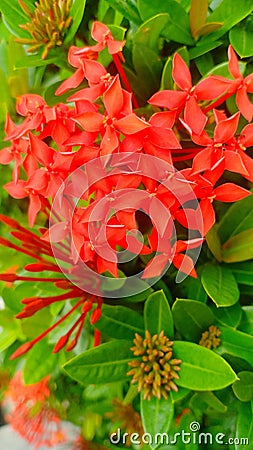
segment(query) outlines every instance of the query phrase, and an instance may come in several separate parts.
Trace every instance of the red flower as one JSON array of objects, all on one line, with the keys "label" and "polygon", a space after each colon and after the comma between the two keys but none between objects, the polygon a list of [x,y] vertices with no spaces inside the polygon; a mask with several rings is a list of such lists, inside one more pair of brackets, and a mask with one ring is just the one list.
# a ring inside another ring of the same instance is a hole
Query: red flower
[{"label": "red flower", "polygon": [[192,169],[192,175],[209,170],[212,170],[219,165],[221,170],[220,177],[225,169],[240,174],[248,180],[253,181],[253,163],[252,158],[245,153],[246,148],[253,145],[253,125],[251,124],[244,127],[239,136],[235,137],[240,115],[239,112],[228,118],[224,114],[217,110],[214,110],[214,115],[216,122],[216,126],[214,130],[214,137],[212,138],[204,131],[199,135],[197,135],[183,122],[190,133],[193,141],[199,145],[205,146],[205,148],[197,153],[193,160]]},{"label": "red flower", "polygon": [[171,110],[176,110],[178,116],[184,109],[184,120],[196,134],[200,134],[203,130],[207,121],[207,117],[202,111],[197,102],[198,98],[198,91],[192,85],[192,80],[190,70],[180,55],[176,53],[173,59],[173,66],[172,75],[176,84],[180,90],[167,90],[161,91],[153,95],[149,100],[150,104],[162,107],[166,107]]},{"label": "red flower", "polygon": [[49,381],[50,377],[48,376],[36,384],[24,385],[21,372],[17,372],[11,381],[5,395],[5,400],[12,403],[12,409],[10,413],[6,415],[6,420],[11,424],[12,428],[16,431],[36,449],[44,445],[48,447],[54,447],[58,444],[66,441],[66,437],[61,427],[59,414],[50,404],[50,396]]},{"label": "red flower", "polygon": [[120,142],[119,138],[120,132],[124,135],[131,135],[148,127],[150,125],[133,113],[129,99],[129,94],[121,88],[120,82],[118,76],[116,76],[103,95],[103,100],[105,108],[105,111],[103,115],[95,112],[84,112],[81,116],[76,117],[76,121],[83,127],[85,131],[90,132],[101,133],[102,139],[100,146],[101,151],[101,155],[109,155],[115,151],[118,147]]}]

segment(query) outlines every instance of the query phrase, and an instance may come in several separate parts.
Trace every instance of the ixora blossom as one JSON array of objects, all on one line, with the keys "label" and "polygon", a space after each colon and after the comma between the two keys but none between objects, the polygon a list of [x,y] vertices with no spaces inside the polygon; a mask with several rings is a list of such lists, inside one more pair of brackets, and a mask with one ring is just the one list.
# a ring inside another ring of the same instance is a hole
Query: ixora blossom
[{"label": "ixora blossom", "polygon": [[23,381],[21,372],[17,372],[9,383],[8,388],[5,394],[5,401],[11,408],[10,412],[6,414],[6,419],[12,427],[17,432],[30,443],[33,444],[35,449],[45,445],[53,448],[58,444],[66,441],[66,436],[62,429],[59,414],[56,410],[50,403],[49,375],[38,383],[30,385],[25,385]]},{"label": "ixora blossom", "polygon": [[[130,266],[134,276],[137,265],[141,267],[145,281],[163,275],[171,262],[181,273],[196,277],[195,263],[189,251],[200,247],[205,236],[215,222],[214,201],[233,202],[251,195],[249,183],[253,181],[253,162],[247,151],[253,142],[252,123],[240,128],[241,113],[248,121],[253,117],[245,112],[249,105],[248,93],[251,93],[252,76],[243,77],[238,71],[238,59],[230,46],[229,51],[229,68],[234,80],[210,76],[193,85],[190,70],[179,54],[174,54],[172,75],[177,89],[157,92],[151,97],[144,117],[139,115],[136,100],[124,71],[122,52],[126,41],[116,41],[107,26],[96,21],[93,25],[91,34],[96,44],[82,48],[71,47],[69,51],[69,63],[77,70],[57,89],[57,95],[79,86],[84,79],[88,86],[78,90],[66,102],[51,107],[38,94],[27,94],[17,99],[17,112],[23,119],[17,126],[8,116],[5,125],[6,139],[10,144],[0,152],[0,164],[13,164],[13,179],[4,186],[9,194],[16,199],[29,199],[28,220],[31,229],[35,225],[39,214],[44,214],[46,226],[37,232],[30,231],[12,219],[1,216],[1,220],[10,227],[12,239],[1,238],[0,244],[14,249],[33,259],[24,269],[33,274],[1,273],[0,279],[9,282],[33,282],[52,283],[64,292],[58,295],[26,298],[22,300],[24,308],[16,317],[25,319],[56,302],[69,300],[72,308],[66,313],[60,312],[55,322],[43,333],[30,342],[26,342],[14,353],[13,357],[22,355],[72,314],[78,316],[75,322],[56,344],[54,351],[62,349],[72,350],[77,343],[88,315],[91,324],[95,325],[101,315],[104,291],[99,289],[96,293],[81,288],[76,280],[84,275],[78,268],[83,263],[95,274],[103,275],[108,274],[116,279],[129,277],[129,267],[121,261],[119,255],[129,249],[135,258],[136,267]],[[99,52],[107,48],[119,73],[111,75],[97,60]],[[236,95],[239,111],[230,117],[217,108],[231,95]],[[143,225],[138,219],[138,212],[143,211],[151,218],[149,228],[142,234],[143,240],[138,239]],[[245,179],[243,187],[226,180],[226,171],[238,173]],[[141,199],[144,193],[147,197],[145,210]],[[170,166],[170,170],[160,170],[162,163]],[[90,285],[95,281],[90,275],[85,277]],[[95,330],[95,346],[99,341],[99,332]],[[91,170],[85,172],[84,166],[92,162]],[[56,263],[53,248],[57,248],[57,259],[61,264]],[[59,8],[64,9],[69,3],[60,2]],[[145,164],[135,164],[142,160],[141,156],[146,156]],[[172,230],[180,230],[180,240]],[[151,157],[156,158],[157,164],[150,163]],[[185,162],[188,168],[182,168],[180,162]],[[73,173],[77,174],[76,180],[71,179]],[[60,265],[68,268],[61,272]],[[40,272],[47,272],[47,276],[41,276]]]},{"label": "ixora blossom", "polygon": [[134,341],[134,345],[131,349],[135,357],[141,357],[130,362],[129,366],[133,368],[127,373],[129,376],[133,376],[132,383],[138,382],[138,390],[143,391],[144,399],[150,399],[154,396],[160,399],[163,396],[166,400],[168,397],[168,392],[172,390],[177,392],[178,388],[174,380],[179,379],[179,375],[181,360],[173,358],[173,343],[162,331],[157,335],[152,336],[147,329],[144,340],[140,335],[136,334]]}]

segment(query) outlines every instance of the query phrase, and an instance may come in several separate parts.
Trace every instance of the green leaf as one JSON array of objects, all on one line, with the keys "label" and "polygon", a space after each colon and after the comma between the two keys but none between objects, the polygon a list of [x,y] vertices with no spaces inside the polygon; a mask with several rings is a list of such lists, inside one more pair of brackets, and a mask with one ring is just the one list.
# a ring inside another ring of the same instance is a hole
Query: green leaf
[{"label": "green leaf", "polygon": [[218,231],[222,244],[232,237],[240,233],[253,227],[253,195],[249,196],[236,202],[229,207],[227,211],[223,216],[218,225]]},{"label": "green leaf", "polygon": [[208,40],[215,40],[220,37],[247,16],[253,11],[253,5],[251,0],[240,0],[240,7],[238,7],[238,3],[230,0],[223,0],[214,10],[207,18],[207,23],[212,22],[223,22],[223,26],[220,29],[213,32],[203,39]]},{"label": "green leaf", "polygon": [[58,65],[56,64],[62,60],[60,58],[52,57],[52,51],[49,58],[43,60],[40,55],[26,55],[21,59],[15,63],[14,68],[15,69],[25,68],[32,67],[36,67],[45,66],[51,64]]},{"label": "green leaf", "polygon": [[24,379],[26,384],[33,384],[38,382],[43,379],[47,375],[53,373],[58,366],[59,355],[52,353],[53,346],[49,345],[45,339],[43,339],[32,348],[27,355],[26,360],[23,371]]},{"label": "green leaf", "polygon": [[195,59],[195,63],[201,75],[203,76],[209,71],[213,69],[214,65],[214,61],[212,56],[211,53],[207,53]]},{"label": "green leaf", "polygon": [[160,85],[161,90],[169,89],[172,90],[174,85],[174,82],[172,76],[172,61],[173,59],[170,55],[167,60],[163,68],[161,80],[161,87]]},{"label": "green leaf", "polygon": [[219,265],[215,265],[211,263],[207,263],[204,267],[202,272],[201,279],[203,286],[207,293],[218,307],[225,306],[230,306],[234,304],[238,301],[239,297],[239,292],[237,284],[233,274],[231,270],[225,267]]},{"label": "green leaf", "polygon": [[172,400],[174,403],[179,402],[187,396],[190,392],[191,391],[185,388],[180,387],[180,389],[176,392],[171,390],[170,392],[170,396]]},{"label": "green leaf", "polygon": [[193,341],[199,341],[203,332],[213,323],[214,319],[213,313],[208,306],[201,302],[193,300],[185,299],[177,299],[172,308],[172,313],[176,329],[188,340]]},{"label": "green leaf", "polygon": [[152,2],[149,0],[138,0],[137,3],[139,11],[141,16],[144,21],[158,14],[165,13],[169,14],[170,18],[170,23],[166,27],[166,28],[163,32],[164,39],[170,40],[184,44],[191,45],[194,43],[190,31],[190,26],[189,19],[188,15],[185,10],[177,1],[173,0],[165,0],[162,2]]},{"label": "green leaf", "polygon": [[239,327],[240,330],[248,334],[249,334],[253,335],[253,306],[243,306],[242,309],[242,316]]},{"label": "green leaf", "polygon": [[243,371],[238,373],[239,380],[236,381],[232,386],[234,393],[239,400],[243,402],[251,401],[253,398],[253,373],[248,371]]},{"label": "green leaf", "polygon": [[[125,286],[125,292],[123,289],[123,293],[129,294],[128,295],[121,298],[122,292],[122,290],[116,291],[114,291],[113,296],[114,298],[118,298],[120,302],[129,303],[135,303],[142,302],[147,299],[147,298],[153,291],[153,290],[146,281],[145,281],[141,279],[132,277],[134,278],[131,281],[131,286],[129,283],[126,288]],[[110,292],[108,291],[109,292],[104,292],[104,296],[110,298],[111,296]]]},{"label": "green leaf", "polygon": [[209,248],[212,253],[219,262],[221,261],[221,244],[217,229],[216,223],[209,231],[206,236],[206,241]]},{"label": "green leaf", "polygon": [[232,237],[223,244],[222,249],[222,260],[227,263],[245,261],[249,260],[253,258],[253,228],[244,231]]},{"label": "green leaf", "polygon": [[234,49],[239,55],[241,58],[248,57],[252,56],[253,52],[253,32],[252,25],[249,21],[245,21],[241,23],[240,23],[236,26],[230,30],[229,36],[230,42]]},{"label": "green leaf", "polygon": [[249,401],[248,403],[242,403],[239,405],[239,409],[237,418],[236,429],[236,435],[240,440],[240,444],[236,445],[235,448],[237,450],[248,450],[249,448],[249,444],[253,442],[253,421],[252,410],[252,406]]},{"label": "green leaf", "polygon": [[237,378],[231,367],[229,365],[224,359],[212,351],[206,348],[193,343],[182,341],[175,341],[173,348],[173,356],[178,359],[182,359],[181,368],[178,374],[180,378],[174,382],[178,385],[189,389],[202,391],[223,389],[233,383]]},{"label": "green leaf", "polygon": [[16,341],[17,337],[17,330],[5,329],[1,332],[0,333],[0,353],[9,347]]},{"label": "green leaf", "polygon": [[184,282],[186,285],[187,291],[187,295],[185,295],[185,297],[191,299],[198,300],[199,302],[206,303],[207,299],[207,295],[205,291],[201,282],[200,275],[200,273],[198,273],[199,277],[198,278],[188,277]]},{"label": "green leaf", "polygon": [[79,26],[82,20],[84,13],[86,2],[86,0],[73,0],[72,7],[71,5],[70,15],[73,19],[70,27],[68,31],[67,29],[67,34],[65,40],[64,38],[64,43],[69,43],[75,36]]},{"label": "green leaf", "polygon": [[157,291],[149,296],[145,304],[144,313],[145,328],[153,335],[158,334],[162,331],[164,331],[164,334],[171,339],[173,339],[174,333],[174,328],[172,315],[169,304],[165,295],[163,291]]},{"label": "green leaf", "polygon": [[[134,67],[137,77],[137,92],[142,98],[146,100],[155,92],[159,89],[162,70],[162,62],[158,57],[156,52],[147,47],[143,45],[138,44],[134,44],[133,49],[133,63]],[[140,78],[142,81],[140,84]]]},{"label": "green leaf", "polygon": [[[223,403],[221,401],[213,392],[206,391],[208,392],[201,392],[197,394],[201,400],[205,402],[208,406],[217,411],[221,413],[225,413],[227,410],[227,406]],[[234,384],[238,382],[236,380],[236,382]]]},{"label": "green leaf", "polygon": [[34,338],[44,331],[51,325],[52,321],[52,316],[49,309],[46,308],[42,310],[37,312],[34,316],[26,318],[21,321],[21,328],[26,337],[30,339]]},{"label": "green leaf", "polygon": [[220,29],[223,25],[223,23],[221,22],[211,22],[205,24],[197,30],[196,35],[197,36],[203,36],[211,33],[216,30]]},{"label": "green leaf", "polygon": [[141,395],[141,399],[140,408],[142,421],[145,433],[149,433],[152,438],[152,443],[149,444],[152,450],[158,447],[161,443],[163,444],[165,443],[163,433],[166,435],[169,429],[173,418],[174,412],[174,404],[169,396],[167,400],[162,397],[160,400],[154,396],[149,400],[144,400],[143,395]]},{"label": "green leaf", "polygon": [[235,304],[235,305],[227,307],[222,307],[216,308],[214,304],[211,308],[215,316],[216,320],[221,324],[235,328],[238,326],[241,320],[242,314],[242,309],[239,303],[239,302]]},{"label": "green leaf", "polygon": [[120,41],[124,40],[125,35],[126,31],[126,28],[113,24],[107,24],[107,25],[111,32],[115,40],[120,40]]},{"label": "green leaf", "polygon": [[138,29],[135,34],[132,41],[136,44],[140,44],[150,48],[156,51],[158,50],[158,40],[164,27],[168,24],[169,18],[169,14],[159,14],[144,22]]},{"label": "green leaf", "polygon": [[196,37],[198,33],[198,30],[205,24],[208,10],[208,0],[193,0],[191,1],[190,14],[190,24],[191,30],[193,37]]},{"label": "green leaf", "polygon": [[250,286],[253,286],[253,261],[244,261],[246,262],[234,263],[229,264],[230,269],[232,270],[234,275],[237,282],[238,283]]},{"label": "green leaf", "polygon": [[[8,0],[1,0],[0,5],[0,10],[3,15],[4,21],[7,27],[11,33],[18,37],[25,38],[31,38],[30,34],[26,31],[22,29],[19,25],[24,24],[30,22],[30,18],[24,13],[19,4],[18,0],[12,0],[11,2]],[[34,9],[34,4],[32,0],[26,0],[25,2],[28,7],[32,12]]]},{"label": "green leaf", "polygon": [[144,334],[144,321],[142,316],[136,312],[129,308],[122,306],[111,306],[104,304],[102,308],[102,315],[98,322],[96,322],[96,328],[110,337],[118,339],[126,339],[133,340],[136,333],[143,336]]},{"label": "green leaf", "polygon": [[222,41],[220,41],[216,40],[218,41],[201,43],[201,41],[194,47],[189,49],[189,56],[191,60],[201,56],[220,46],[222,43]]},{"label": "green leaf", "polygon": [[126,374],[129,370],[128,363],[133,360],[133,354],[130,348],[132,345],[132,341],[115,340],[91,349],[75,357],[66,363],[63,367],[67,374],[77,381],[83,384],[102,384],[117,381],[123,381],[129,379]]},{"label": "green leaf", "polygon": [[118,11],[127,19],[132,22],[133,22],[138,25],[142,22],[137,8],[136,7],[136,1],[132,0],[128,0],[127,2],[124,0],[106,0],[107,3],[113,8]]},{"label": "green leaf", "polygon": [[[232,79],[232,76],[229,71],[228,66],[228,62],[225,62],[212,67],[212,69],[205,74],[205,78],[206,77],[210,75],[219,75],[228,78]],[[240,61],[239,62],[239,68],[242,75],[245,71],[246,65],[244,62]]]},{"label": "green leaf", "polygon": [[253,368],[253,354],[252,350],[253,346],[253,336],[250,335],[243,332],[226,327],[220,326],[221,336],[221,343],[219,347],[214,350],[220,354],[227,354],[245,359]]}]

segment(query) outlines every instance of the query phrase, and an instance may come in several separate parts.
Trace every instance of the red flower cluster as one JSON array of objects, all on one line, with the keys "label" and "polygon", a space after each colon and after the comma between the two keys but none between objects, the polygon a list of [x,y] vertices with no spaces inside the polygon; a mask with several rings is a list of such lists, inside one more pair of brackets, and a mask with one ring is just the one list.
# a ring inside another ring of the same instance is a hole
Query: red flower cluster
[{"label": "red flower cluster", "polygon": [[[46,258],[54,256],[48,241],[59,244],[56,257],[68,265],[68,272],[75,275],[80,260],[97,274],[109,273],[115,277],[119,276],[118,249],[129,250],[134,254],[149,255],[149,262],[144,269],[143,278],[160,277],[169,261],[182,272],[195,276],[194,262],[186,251],[199,246],[216,220],[212,201],[233,202],[252,194],[249,190],[230,182],[224,182],[224,171],[239,173],[247,181],[253,181],[253,161],[246,151],[253,143],[253,124],[246,125],[241,132],[237,132],[240,114],[250,122],[253,118],[253,107],[247,94],[253,92],[253,74],[244,79],[240,72],[238,61],[233,49],[229,47],[229,69],[233,79],[215,76],[209,76],[193,86],[190,70],[179,54],[174,55],[172,75],[177,89],[156,92],[149,101],[158,111],[145,118],[139,116],[132,108],[137,105],[121,64],[124,41],[115,41],[106,25],[95,22],[91,34],[98,44],[81,49],[71,46],[68,61],[78,70],[58,88],[57,95],[79,86],[85,78],[89,86],[69,97],[70,104],[59,104],[50,108],[39,95],[27,94],[18,99],[17,112],[25,118],[21,125],[15,125],[8,116],[6,123],[6,138],[12,145],[0,152],[0,163],[7,164],[14,160],[13,180],[4,187],[15,198],[29,197],[28,223],[33,226],[40,210],[49,218],[52,206],[55,201],[49,230],[43,230],[40,237],[12,222],[8,223],[16,230],[11,234],[22,242],[21,251],[38,259],[38,263],[27,266],[26,270],[59,272],[58,266]],[[82,308],[80,316],[75,325],[56,345],[56,351],[66,345],[74,328],[79,328],[69,348],[73,348],[80,334],[87,313],[96,302],[98,306],[92,312],[92,324],[100,318],[102,298],[90,297],[68,280],[50,279],[58,286],[68,291],[59,297],[24,299],[25,308],[18,317],[27,317],[55,301],[79,297],[72,309]],[[120,75],[113,76],[96,60],[99,52],[106,47],[112,57]],[[144,235],[144,241],[140,243],[136,213],[142,209],[151,216],[151,227]],[[217,107],[235,93],[239,112],[229,117]],[[188,239],[178,240],[173,232],[178,225],[195,231]],[[188,168],[179,170],[174,169],[178,161],[189,161]],[[15,356],[29,349],[42,336],[27,344]],[[192,140],[191,148],[186,147],[186,136]],[[2,239],[2,245],[18,247]],[[12,281],[23,278],[13,274]],[[76,176],[68,183],[72,173]],[[161,204],[166,214],[161,214]],[[62,318],[48,330],[61,322]]]},{"label": "red flower cluster", "polygon": [[50,392],[48,384],[49,380],[49,376],[35,384],[29,385],[24,385],[21,372],[17,372],[10,382],[7,390],[5,396],[6,403],[11,407],[11,412],[6,415],[6,420],[11,424],[12,428],[20,434],[24,439],[33,444],[35,449],[43,446],[54,447],[58,444],[66,441],[66,437],[61,428],[60,418],[57,412],[49,403]]}]

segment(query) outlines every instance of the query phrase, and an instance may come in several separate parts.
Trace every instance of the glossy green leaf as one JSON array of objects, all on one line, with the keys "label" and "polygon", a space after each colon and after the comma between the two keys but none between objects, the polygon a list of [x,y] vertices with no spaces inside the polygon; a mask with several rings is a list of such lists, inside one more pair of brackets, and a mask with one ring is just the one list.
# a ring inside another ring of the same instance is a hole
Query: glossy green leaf
[{"label": "glossy green leaf", "polygon": [[246,333],[253,335],[253,306],[243,306],[242,309],[242,315],[239,327],[240,330]]},{"label": "glossy green leaf", "polygon": [[[60,58],[53,56],[51,51],[49,58],[43,60],[40,55],[25,55],[23,58],[16,62],[14,68],[17,69],[23,68],[34,67],[47,66],[48,64],[52,64],[57,65],[61,60]],[[65,56],[63,53],[63,57]]]},{"label": "glossy green leaf", "polygon": [[53,346],[49,345],[45,339],[43,339],[32,348],[27,355],[23,371],[24,380],[26,384],[33,384],[38,382],[46,376],[56,371],[58,366],[59,354],[52,354]]},{"label": "glossy green leaf", "polygon": [[246,285],[251,286],[253,286],[253,261],[244,261],[246,262],[234,263],[229,264],[229,266],[232,270],[234,275],[237,282],[237,283]]},{"label": "glossy green leaf", "polygon": [[223,0],[214,10],[207,18],[207,23],[214,22],[223,22],[223,26],[219,29],[210,34],[202,39],[209,40],[214,40],[221,37],[225,33],[247,16],[253,11],[253,5],[251,0],[240,0],[240,7],[238,7],[238,3],[230,0]]},{"label": "glossy green leaf", "polygon": [[238,301],[236,304],[228,307],[221,307],[217,308],[214,304],[211,308],[217,321],[221,324],[235,328],[238,326],[241,320],[242,314],[242,309],[239,303]]},{"label": "glossy green leaf", "polygon": [[[228,66],[228,62],[224,62],[212,67],[212,69],[205,74],[205,78],[206,77],[209,75],[219,75],[228,78],[232,79],[232,75],[229,73]],[[241,73],[243,74],[245,70],[246,66],[246,65],[244,62],[240,61],[239,64],[239,68]],[[219,225],[220,225],[219,223],[217,227],[219,231],[220,234],[220,229]],[[235,205],[237,203],[236,201]],[[223,221],[223,216],[222,219]]]},{"label": "glossy green leaf", "polygon": [[252,26],[249,21],[245,21],[241,23],[240,23],[230,30],[229,36],[230,42],[234,49],[239,55],[241,58],[248,57],[252,56],[253,52],[253,31]]},{"label": "glossy green leaf", "polygon": [[72,22],[70,27],[68,31],[67,32],[66,38],[64,39],[64,43],[69,43],[74,37],[82,20],[85,8],[86,2],[86,0],[73,0],[70,12],[70,16],[72,17]]},{"label": "glossy green leaf", "polygon": [[213,323],[214,319],[213,313],[208,306],[201,302],[193,300],[187,299],[177,299],[172,308],[172,313],[174,321],[175,326],[179,333],[183,336],[188,340],[193,341],[199,341],[203,332]]},{"label": "glossy green leaf", "polygon": [[237,378],[229,364],[221,357],[211,350],[193,343],[182,341],[175,341],[173,348],[173,356],[178,359],[182,360],[180,373],[179,374],[180,379],[176,380],[176,384],[189,389],[202,391],[223,389],[233,383]]},{"label": "glossy green leaf", "polygon": [[196,35],[197,36],[202,36],[207,35],[215,31],[216,30],[220,29],[223,25],[223,23],[221,22],[211,22],[205,24],[197,30]]},{"label": "glossy green leaf", "polygon": [[29,339],[33,339],[34,338],[47,329],[52,323],[52,316],[48,307],[39,311],[33,316],[26,318],[21,321],[21,328],[23,332]]},{"label": "glossy green leaf", "polygon": [[250,402],[245,403],[240,403],[239,408],[237,419],[236,428],[236,436],[240,437],[239,441],[240,443],[235,445],[235,450],[249,450],[250,445],[253,441],[253,425],[252,406]]},{"label": "glossy green leaf", "polygon": [[124,40],[126,31],[126,28],[113,24],[109,24],[107,25],[111,32],[115,40],[120,40],[120,41]]},{"label": "glossy green leaf", "polygon": [[203,286],[207,293],[218,307],[225,306],[230,306],[234,304],[238,301],[239,297],[239,292],[237,284],[233,274],[231,270],[225,267],[219,265],[215,265],[211,263],[207,263],[204,267],[202,272],[201,279]]},{"label": "glossy green leaf", "polygon": [[[221,413],[225,413],[227,410],[227,406],[212,392],[209,391],[205,392],[201,392],[197,394],[201,400],[205,402],[208,406],[217,411]],[[237,381],[234,383],[235,384]]]},{"label": "glossy green leaf", "polygon": [[[15,36],[23,38],[31,38],[31,35],[26,31],[22,29],[19,25],[29,23],[30,19],[24,12],[21,8],[19,4],[18,0],[12,0],[11,2],[8,0],[1,0],[0,5],[0,10],[3,15],[4,21],[7,27]],[[35,10],[34,9],[34,4],[32,0],[26,0],[25,2],[31,11]]]},{"label": "glossy green leaf", "polygon": [[185,298],[193,299],[203,303],[206,303],[207,299],[207,294],[202,285],[200,276],[201,272],[199,269],[198,274],[198,278],[188,277],[185,279],[183,283],[185,284],[186,288],[186,294],[184,294]]},{"label": "glossy green leaf", "polygon": [[223,244],[222,249],[222,260],[227,263],[245,261],[249,260],[253,258],[253,228],[250,228],[232,237]]},{"label": "glossy green leaf", "polygon": [[[135,44],[133,47],[133,63],[134,67],[137,77],[137,92],[146,100],[155,92],[159,89],[162,70],[162,64],[161,60],[157,58],[157,53],[151,49],[143,45]],[[140,84],[140,78],[142,81]]]},{"label": "glossy green leaf", "polygon": [[132,0],[128,0],[127,2],[124,0],[106,0],[107,3],[113,8],[118,11],[127,19],[131,22],[132,22],[138,25],[142,22],[137,8],[136,5],[136,1]]},{"label": "glossy green leaf", "polygon": [[135,34],[133,40],[134,43],[143,45],[157,51],[158,49],[158,40],[164,27],[168,24],[169,18],[169,14],[159,14],[144,22],[138,29]]},{"label": "glossy green leaf", "polygon": [[211,53],[207,53],[195,59],[195,63],[201,75],[204,76],[208,71],[212,70],[214,66],[214,62],[213,57]]},{"label": "glossy green leaf", "polygon": [[166,27],[163,32],[163,36],[168,40],[176,41],[177,42],[190,45],[194,43],[190,31],[190,27],[189,18],[185,10],[177,1],[173,0],[165,0],[162,2],[152,2],[149,0],[138,0],[137,3],[139,11],[141,16],[144,21],[156,15],[161,13],[165,13],[169,14],[170,18],[170,22]]},{"label": "glossy green leaf", "polygon": [[239,400],[243,402],[251,401],[253,398],[253,373],[248,371],[243,371],[238,373],[239,380],[236,381],[232,386],[234,393]]},{"label": "glossy green leaf", "polygon": [[206,241],[209,248],[212,253],[218,261],[221,261],[221,244],[218,232],[217,233],[217,228],[216,223],[209,231],[206,236]]},{"label": "glossy green leaf", "polygon": [[173,58],[169,56],[163,68],[163,70],[161,80],[161,90],[168,89],[173,89],[174,82],[172,76],[172,62]]},{"label": "glossy green leaf", "polygon": [[190,24],[191,30],[193,37],[197,37],[198,31],[205,23],[208,10],[208,0],[193,0],[191,1],[190,14]]},{"label": "glossy green leaf", "polygon": [[[240,233],[253,227],[253,194],[243,199],[232,204],[227,211],[223,216],[218,225],[218,231],[222,244],[226,242],[230,238]],[[223,75],[220,72],[219,75]]]},{"label": "glossy green leaf", "polygon": [[174,403],[179,402],[187,396],[190,392],[191,391],[185,388],[181,387],[180,388],[177,392],[171,390],[170,392],[170,396],[172,400]]},{"label": "glossy green leaf", "polygon": [[144,321],[142,316],[136,312],[129,308],[122,306],[111,306],[104,304],[102,308],[102,315],[98,322],[96,322],[96,328],[106,335],[113,338],[120,339],[134,339],[136,332],[140,335],[144,335]]},{"label": "glossy green leaf", "polygon": [[169,443],[165,440],[173,418],[174,412],[174,405],[169,396],[167,400],[162,397],[160,400],[154,396],[149,400],[144,400],[143,395],[141,395],[140,409],[143,426],[145,433],[149,433],[152,438],[152,442],[149,444],[152,450],[158,447],[159,445]]},{"label": "glossy green leaf", "polygon": [[220,326],[221,336],[221,343],[219,347],[214,350],[220,354],[227,354],[235,356],[246,360],[253,368],[253,350],[252,352],[253,344],[253,336],[237,330],[231,328]]},{"label": "glossy green leaf", "polygon": [[133,354],[130,348],[133,344],[133,341],[115,340],[91,349],[75,357],[66,363],[63,367],[67,374],[77,381],[83,384],[100,384],[118,381],[123,381],[129,378],[125,375],[129,370],[128,362],[133,361]]},{"label": "glossy green leaf", "polygon": [[163,291],[157,291],[149,296],[149,297],[145,304],[144,312],[144,316],[145,328],[153,335],[158,334],[162,331],[164,331],[164,334],[173,340],[174,332],[174,328],[172,315],[169,304],[165,295]]},{"label": "glossy green leaf", "polygon": [[1,332],[0,330],[0,352],[4,351],[5,350],[9,347],[16,341],[17,337],[17,330],[5,329]]},{"label": "glossy green leaf", "polygon": [[189,49],[189,56],[191,60],[206,54],[207,53],[215,49],[221,45],[222,43],[222,41],[217,41],[208,41],[204,43],[201,43],[199,40],[199,44]]},{"label": "glossy green leaf", "polygon": [[[113,298],[118,298],[120,302],[129,303],[135,303],[142,302],[147,299],[147,298],[153,291],[153,290],[146,281],[145,281],[141,279],[132,277],[134,278],[131,281],[131,285],[128,284],[126,291],[125,293],[122,289],[118,291],[115,290],[113,293]],[[109,292],[104,292],[104,296],[110,298],[112,297],[112,294],[108,291]],[[128,294],[128,295],[121,298],[122,294],[126,294],[124,293]]]}]

